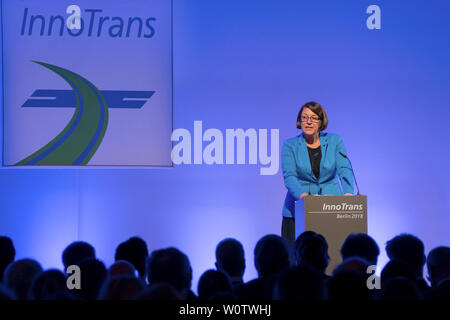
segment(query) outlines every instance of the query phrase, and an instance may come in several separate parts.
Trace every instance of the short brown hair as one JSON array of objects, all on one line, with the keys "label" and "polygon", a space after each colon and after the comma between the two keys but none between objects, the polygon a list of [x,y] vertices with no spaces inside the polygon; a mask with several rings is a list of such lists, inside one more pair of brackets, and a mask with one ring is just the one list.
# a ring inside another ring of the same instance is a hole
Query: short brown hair
[{"label": "short brown hair", "polygon": [[321,121],[321,124],[318,131],[322,131],[326,129],[328,125],[328,118],[326,113],[322,106],[319,103],[312,101],[304,104],[301,108],[298,114],[297,121],[297,128],[301,130],[301,117],[302,111],[306,108],[310,109],[310,110],[318,116]]}]

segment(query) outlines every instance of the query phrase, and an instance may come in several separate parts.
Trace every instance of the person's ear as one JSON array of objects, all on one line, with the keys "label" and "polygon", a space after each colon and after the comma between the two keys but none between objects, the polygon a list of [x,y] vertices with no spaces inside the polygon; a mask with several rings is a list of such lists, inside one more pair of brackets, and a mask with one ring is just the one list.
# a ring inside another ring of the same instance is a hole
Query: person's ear
[{"label": "person's ear", "polygon": [[301,122],[299,121],[297,121],[297,128],[300,129],[301,129]]}]

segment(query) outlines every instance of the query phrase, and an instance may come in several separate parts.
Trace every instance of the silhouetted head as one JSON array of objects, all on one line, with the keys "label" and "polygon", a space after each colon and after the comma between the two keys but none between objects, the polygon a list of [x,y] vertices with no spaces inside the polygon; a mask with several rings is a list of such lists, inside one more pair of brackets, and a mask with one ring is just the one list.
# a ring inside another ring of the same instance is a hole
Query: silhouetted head
[{"label": "silhouetted head", "polygon": [[146,260],[148,256],[148,250],[146,242],[142,239],[138,237],[132,237],[126,241],[121,243],[116,249],[115,256],[115,261],[124,260],[130,262],[139,273],[140,277],[145,277],[145,272]]},{"label": "silhouetted head", "polygon": [[281,237],[277,235],[266,235],[259,240],[256,245],[254,251],[255,266],[257,271],[259,278],[268,277],[279,271],[283,270],[285,268],[289,267],[289,247],[287,241]]},{"label": "silhouetted head", "polygon": [[50,269],[37,275],[34,279],[30,288],[28,296],[30,300],[44,300],[66,290],[67,289],[66,278],[65,274],[59,270],[55,269]]},{"label": "silhouetted head", "polygon": [[424,251],[424,247],[423,243],[420,239],[413,235],[407,234],[400,234],[387,242],[386,246],[386,250],[388,257],[392,260],[400,260],[406,263],[410,266],[416,277],[423,277],[423,267],[425,263],[426,259]]},{"label": "silhouetted head", "polygon": [[216,258],[216,262],[215,264],[217,269],[226,273],[231,277],[238,277],[242,278],[246,267],[245,262],[244,250],[242,244],[238,241],[231,238],[227,238],[218,243],[215,253]]},{"label": "silhouetted head", "polygon": [[135,276],[135,269],[133,265],[129,262],[124,260],[118,260],[109,267],[108,272],[109,277],[122,276],[122,275]]},{"label": "silhouetted head", "polygon": [[175,288],[176,288],[183,298],[186,298],[191,287],[192,277],[192,269],[188,257],[178,249],[172,247],[170,248],[153,251],[148,259],[147,274],[148,283],[151,285],[163,282],[171,284]]},{"label": "silhouetted head", "polygon": [[104,263],[97,259],[93,258],[89,258],[81,261],[79,264],[81,275],[80,279],[81,281],[81,289],[73,290],[77,295],[86,300],[96,300],[103,285],[106,279],[107,273]]},{"label": "silhouetted head", "polygon": [[182,300],[182,298],[178,291],[171,285],[167,283],[157,283],[149,287],[135,298],[135,300],[154,300],[165,301],[178,300]]},{"label": "silhouetted head", "polygon": [[220,292],[231,292],[232,288],[230,279],[229,279],[228,275],[223,272],[211,269],[204,272],[200,278],[198,284],[198,294],[200,299],[204,300],[208,300],[212,298],[216,294]]},{"label": "silhouetted head", "polygon": [[441,246],[435,248],[429,252],[427,259],[427,267],[430,281],[433,287],[445,280],[450,280],[450,247]]},{"label": "silhouetted head", "polygon": [[295,267],[283,270],[277,277],[273,289],[273,294],[272,298],[275,300],[324,300],[324,285],[321,274],[314,268],[303,266]]},{"label": "silhouetted head", "polygon": [[42,268],[40,264],[36,261],[32,259],[21,259],[9,264],[5,270],[4,277],[4,284],[13,291],[16,296],[18,300],[23,300],[27,299],[29,290],[31,286],[33,280],[36,276],[42,272]]},{"label": "silhouetted head", "polygon": [[65,270],[67,270],[68,266],[73,265],[78,265],[80,261],[89,258],[96,258],[95,250],[93,246],[86,242],[81,241],[71,242],[71,244],[65,248],[62,255],[62,259]]},{"label": "silhouetted head", "polygon": [[295,244],[295,254],[298,266],[308,266],[314,268],[321,273],[324,273],[327,267],[329,262],[328,249],[328,245],[324,237],[317,233],[310,231],[305,231],[296,239]]},{"label": "silhouetted head", "polygon": [[409,301],[414,300],[422,300],[423,296],[418,287],[415,281],[404,277],[395,277],[384,282],[381,289],[380,298],[382,300],[394,301],[403,300]]},{"label": "silhouetted head", "polygon": [[328,288],[328,300],[354,301],[362,301],[371,300],[371,294],[367,285],[367,275],[362,274],[356,271],[351,271],[344,270],[333,273],[333,276],[329,279],[327,284]]},{"label": "silhouetted head", "polygon": [[146,288],[145,284],[142,279],[134,277],[126,276],[121,276],[108,279],[104,284],[100,291],[98,299],[101,300],[130,300],[134,299],[143,292]]},{"label": "silhouetted head", "polygon": [[370,266],[370,263],[366,260],[362,258],[358,257],[352,257],[345,260],[339,265],[337,266],[333,272],[333,275],[337,273],[346,271],[351,272],[355,272],[363,275],[367,274],[368,267]]},{"label": "silhouetted head", "polygon": [[305,239],[313,237],[319,234],[313,231],[307,230],[309,231],[305,231],[300,234],[295,241],[295,248],[297,248]]},{"label": "silhouetted head", "polygon": [[0,236],[0,283],[1,283],[3,279],[3,275],[4,271],[9,264],[14,261],[16,252],[12,241],[9,237],[5,236]]},{"label": "silhouetted head", "polygon": [[406,263],[400,260],[391,260],[386,264],[381,272],[380,279],[381,277],[381,287],[383,288],[389,280],[394,278],[401,277],[413,280],[416,278],[410,266]]},{"label": "silhouetted head", "polygon": [[343,260],[356,256],[356,257],[360,257],[366,260],[372,265],[376,265],[377,263],[378,256],[380,252],[379,248],[376,242],[369,235],[361,233],[355,234],[350,234],[345,240],[341,248],[341,255]]}]

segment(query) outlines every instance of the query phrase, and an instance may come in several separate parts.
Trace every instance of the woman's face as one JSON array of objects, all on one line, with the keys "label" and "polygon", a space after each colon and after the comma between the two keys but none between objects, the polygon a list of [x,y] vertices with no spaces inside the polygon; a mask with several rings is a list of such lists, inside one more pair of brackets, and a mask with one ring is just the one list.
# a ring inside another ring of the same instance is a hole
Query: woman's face
[{"label": "woman's face", "polygon": [[308,108],[304,108],[301,115],[301,127],[303,132],[307,135],[314,135],[318,133],[321,122],[320,118],[313,112]]}]

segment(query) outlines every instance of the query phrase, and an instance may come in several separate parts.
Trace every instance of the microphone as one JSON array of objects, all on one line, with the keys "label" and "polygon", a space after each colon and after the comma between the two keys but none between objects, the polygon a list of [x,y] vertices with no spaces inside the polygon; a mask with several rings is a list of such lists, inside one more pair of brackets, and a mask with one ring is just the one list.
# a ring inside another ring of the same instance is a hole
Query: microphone
[{"label": "microphone", "polygon": [[311,195],[311,182],[313,178],[312,176],[313,174],[312,169],[310,174],[309,189],[309,194],[307,195]]},{"label": "microphone", "polygon": [[[311,195],[311,180],[309,183],[309,191],[308,195]],[[312,174],[310,177],[310,181],[312,178]]]},{"label": "microphone", "polygon": [[339,152],[340,155],[345,158],[348,159],[351,168],[350,168],[352,172],[355,182],[355,184],[357,188],[357,195],[360,195],[359,189],[356,178],[352,165],[352,164],[348,156],[341,152]]},{"label": "microphone", "polygon": [[[312,171],[310,175],[309,190],[309,194],[307,194],[311,196],[312,195],[311,192],[311,182],[313,178],[313,174]],[[320,195],[322,193],[320,193],[321,191],[321,187],[319,193],[319,194],[314,194],[316,197],[316,195]]]}]

